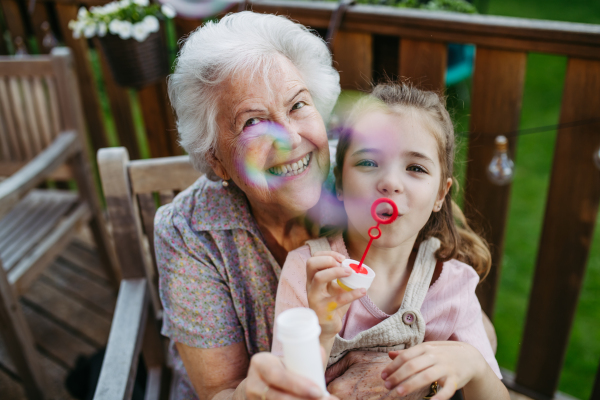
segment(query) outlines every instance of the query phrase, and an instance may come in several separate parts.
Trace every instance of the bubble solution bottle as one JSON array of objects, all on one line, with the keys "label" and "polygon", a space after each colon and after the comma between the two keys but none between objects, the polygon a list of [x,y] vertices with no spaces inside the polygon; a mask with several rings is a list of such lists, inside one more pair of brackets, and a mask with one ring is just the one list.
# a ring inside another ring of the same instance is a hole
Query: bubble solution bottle
[{"label": "bubble solution bottle", "polygon": [[315,383],[323,390],[324,396],[328,394],[326,387],[324,372],[319,339],[321,331],[316,313],[312,309],[300,307],[287,310],[278,315],[276,322],[278,339],[283,345],[284,359],[284,363],[287,369],[299,375],[306,377]]}]

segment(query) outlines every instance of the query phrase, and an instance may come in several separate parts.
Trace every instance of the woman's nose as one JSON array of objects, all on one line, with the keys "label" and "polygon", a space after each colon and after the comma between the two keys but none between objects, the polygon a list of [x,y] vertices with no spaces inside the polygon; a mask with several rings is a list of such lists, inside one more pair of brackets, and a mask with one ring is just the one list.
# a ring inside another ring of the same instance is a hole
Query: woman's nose
[{"label": "woman's nose", "polygon": [[386,175],[382,176],[377,185],[377,189],[381,194],[386,195],[399,194],[403,192],[404,188],[402,182],[398,173],[387,173]]},{"label": "woman's nose", "polygon": [[284,133],[284,137],[280,138],[280,140],[275,140],[275,147],[282,150],[287,149],[291,150],[297,148],[300,144],[302,140],[298,127],[296,125],[287,120],[282,126]]}]

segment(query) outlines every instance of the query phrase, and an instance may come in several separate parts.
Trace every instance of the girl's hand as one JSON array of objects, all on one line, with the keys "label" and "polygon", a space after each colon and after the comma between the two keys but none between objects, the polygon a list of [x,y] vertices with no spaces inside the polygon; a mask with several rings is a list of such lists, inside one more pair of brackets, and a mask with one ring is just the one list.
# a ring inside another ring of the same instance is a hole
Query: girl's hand
[{"label": "girl's hand", "polygon": [[351,302],[365,295],[366,289],[357,289],[347,292],[334,282],[338,278],[349,276],[351,271],[341,266],[341,262],[346,258],[342,255],[334,251],[317,252],[317,253],[307,261],[307,291],[309,307],[315,311],[318,317],[321,328],[321,342],[326,349],[327,354],[331,347],[324,342],[331,341],[342,328],[342,320]]},{"label": "girl's hand", "polygon": [[384,386],[389,389],[395,388],[399,395],[405,395],[428,386],[437,381],[442,387],[432,399],[439,400],[447,400],[451,398],[455,391],[462,388],[476,378],[480,378],[480,374],[488,368],[486,361],[478,350],[465,343],[455,341],[425,342],[406,350],[388,352],[392,360],[381,373],[381,378],[385,380]]}]

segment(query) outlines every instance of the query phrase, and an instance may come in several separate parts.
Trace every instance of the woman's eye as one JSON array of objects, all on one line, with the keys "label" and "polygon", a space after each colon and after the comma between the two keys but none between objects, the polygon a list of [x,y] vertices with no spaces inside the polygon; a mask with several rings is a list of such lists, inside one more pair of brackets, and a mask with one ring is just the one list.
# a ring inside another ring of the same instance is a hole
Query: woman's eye
[{"label": "woman's eye", "polygon": [[245,122],[244,127],[247,127],[255,125],[259,123],[260,121],[260,119],[258,118],[251,118]]},{"label": "woman's eye", "polygon": [[377,167],[377,163],[375,161],[371,160],[362,160],[357,163],[357,166],[372,167]]},{"label": "woman's eye", "polygon": [[412,165],[407,168],[407,171],[409,171],[421,173],[427,173],[427,171],[422,167],[418,165]]},{"label": "woman's eye", "polygon": [[295,103],[292,108],[292,110],[297,110],[305,106],[306,104],[306,103],[302,101],[298,101],[300,102]]}]

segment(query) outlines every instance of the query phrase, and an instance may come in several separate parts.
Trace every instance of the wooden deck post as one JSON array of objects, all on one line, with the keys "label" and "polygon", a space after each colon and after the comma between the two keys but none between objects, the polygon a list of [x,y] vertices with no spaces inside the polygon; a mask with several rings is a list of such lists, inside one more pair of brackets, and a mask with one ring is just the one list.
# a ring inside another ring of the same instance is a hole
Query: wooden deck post
[{"label": "wooden deck post", "polygon": [[[493,320],[498,281],[501,267],[506,223],[510,193],[510,185],[498,186],[489,181],[486,174],[487,168],[493,156],[495,137],[500,134],[517,130],[519,123],[526,63],[526,53],[491,49],[478,47],[473,80],[472,108],[471,113],[467,174],[465,188],[464,213],[472,223],[473,227],[482,231],[491,248],[492,258],[492,268],[486,279],[478,286],[477,293],[483,310]],[[509,138],[510,155],[514,155],[516,146],[516,138]]]},{"label": "wooden deck post", "polygon": [[600,172],[593,163],[593,152],[600,144],[600,123],[597,118],[600,107],[600,61],[572,58],[568,62],[560,121],[561,123],[592,120],[588,125],[559,129],[557,136],[548,199],[531,295],[517,369],[516,383],[552,397],[557,387],[580,292],[597,216],[600,199]]}]

